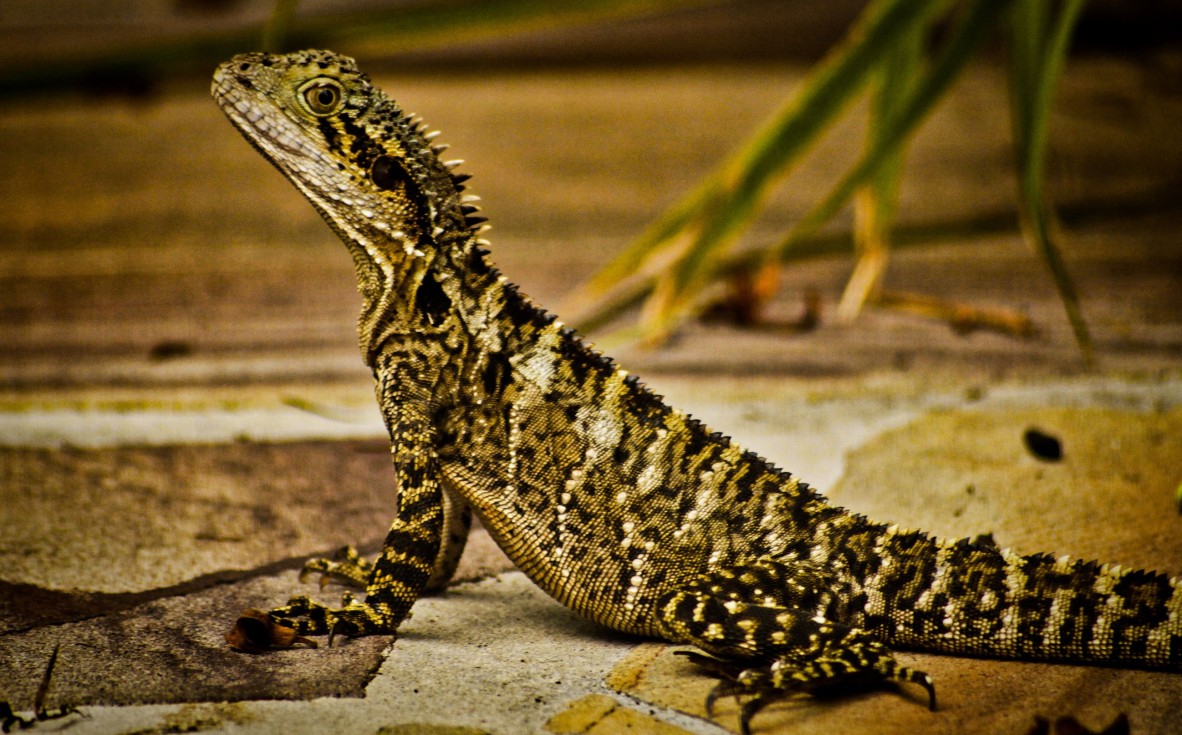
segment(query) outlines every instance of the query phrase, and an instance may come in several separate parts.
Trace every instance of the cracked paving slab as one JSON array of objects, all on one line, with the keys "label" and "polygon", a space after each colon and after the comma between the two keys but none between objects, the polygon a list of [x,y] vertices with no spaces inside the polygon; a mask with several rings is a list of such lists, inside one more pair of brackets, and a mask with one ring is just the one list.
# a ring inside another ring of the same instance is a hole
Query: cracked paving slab
[{"label": "cracked paving slab", "polygon": [[[242,609],[277,604],[302,590],[295,573],[305,559],[353,542],[369,553],[377,550],[390,522],[394,483],[385,440],[358,440],[101,446],[105,442],[146,439],[145,426],[155,426],[162,436],[176,435],[170,426],[189,426],[193,417],[183,412],[151,412],[149,417],[123,410],[71,411],[82,420],[55,422],[49,447],[0,446],[0,561],[0,698],[27,710],[53,645],[63,645],[54,676],[57,695],[74,704],[127,704],[362,695],[388,642],[360,640],[325,657],[297,659],[243,656],[229,652],[221,635]],[[456,579],[476,579],[513,567],[482,529],[477,528]],[[257,420],[258,408],[240,416],[223,410],[222,420],[265,437],[276,423]],[[34,409],[0,415],[10,434],[21,436],[19,424],[46,424]],[[105,425],[108,432],[89,432],[96,425]]]},{"label": "cracked paving slab", "polygon": [[[333,649],[283,651],[257,657],[230,653],[220,638],[241,609],[278,604],[293,594],[315,591],[297,580],[301,559],[358,538],[379,539],[388,522],[392,495],[384,443],[379,439],[268,441],[264,422],[251,429],[255,440],[199,445],[77,447],[62,423],[52,444],[63,448],[3,446],[5,506],[37,519],[38,531],[0,548],[6,571],[0,593],[0,679],[4,697],[27,710],[53,645],[62,645],[48,702],[81,704],[90,718],[72,723],[71,732],[117,733],[134,727],[220,729],[267,733],[282,729],[369,733],[378,728],[468,728],[463,732],[558,732],[584,721],[591,732],[720,732],[703,720],[702,701],[712,682],[665,646],[622,637],[575,617],[514,572],[485,535],[477,534],[460,574],[471,581],[420,602],[397,643],[383,637],[349,641]],[[1030,551],[1047,548],[1164,569],[1182,557],[1171,483],[1182,461],[1182,383],[1167,377],[1134,381],[1107,377],[918,391],[908,381],[810,382],[808,389],[780,380],[661,379],[659,387],[676,403],[828,489],[836,501],[872,515],[949,534],[995,532],[1000,542]],[[952,729],[977,732],[1024,726],[1031,713],[1075,712],[1096,726],[1118,710],[1132,714],[1135,725],[1160,725],[1182,702],[1174,675],[908,655],[937,677],[944,708],[934,716],[905,696],[869,693],[841,702],[794,700],[760,714],[760,730],[778,732],[823,725],[841,731],[889,721],[898,731]],[[1021,445],[1021,432],[1034,424],[1062,439],[1065,457],[1060,463],[1038,462]],[[1071,696],[1080,688],[1108,694],[1079,710]],[[720,702],[720,723],[734,728],[734,709]],[[142,438],[140,417],[124,416],[129,434]],[[74,428],[121,419],[91,415]],[[109,535],[116,553],[94,542]],[[338,589],[329,587],[319,597],[331,601]],[[151,558],[130,552],[155,546]],[[214,702],[239,703],[224,712]],[[237,522],[251,534],[231,532]]]}]

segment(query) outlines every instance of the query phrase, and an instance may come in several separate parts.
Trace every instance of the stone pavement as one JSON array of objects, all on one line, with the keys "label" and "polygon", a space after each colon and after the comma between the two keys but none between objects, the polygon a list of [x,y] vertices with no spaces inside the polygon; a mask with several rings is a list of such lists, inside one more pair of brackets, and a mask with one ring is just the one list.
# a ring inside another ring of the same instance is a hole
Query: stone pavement
[{"label": "stone pavement", "polygon": [[[48,100],[41,107],[0,107],[2,221],[0,259],[0,697],[27,714],[52,650],[60,648],[46,703],[79,705],[82,714],[37,725],[43,732],[720,733],[737,727],[733,703],[721,702],[716,725],[701,710],[711,682],[662,645],[624,637],[580,620],[531,586],[478,530],[451,589],[420,602],[397,643],[375,637],[257,656],[231,653],[221,638],[237,614],[308,590],[296,578],[302,559],[354,542],[373,552],[390,520],[392,501],[384,435],[351,328],[357,303],[349,259],[308,205],[233,132],[208,98],[203,80],[180,80],[148,102]],[[1182,96],[1165,57],[1149,63],[1085,58],[1069,67],[1055,121],[1052,185],[1065,215],[1067,255],[1099,347],[1098,369],[1083,370],[1048,279],[1010,227],[1004,75],[989,66],[973,70],[915,143],[901,207],[905,224],[943,223],[943,243],[898,252],[887,285],[973,303],[1022,308],[1040,329],[1033,339],[954,333],[945,325],[875,310],[853,325],[801,333],[695,324],[664,351],[616,354],[661,394],[862,513],[952,536],[992,532],[1001,544],[1030,552],[1046,550],[1182,574],[1182,521],[1173,498],[1182,476],[1182,244],[1179,238]],[[552,305],[729,150],[800,78],[800,69],[750,65],[463,75],[386,73],[378,82],[437,126],[471,173],[493,223],[494,258],[537,301]],[[930,714],[916,691],[870,692],[842,699],[797,698],[768,709],[755,720],[756,732],[1029,732],[1037,717],[1072,716],[1093,729],[1127,713],[1135,732],[1171,732],[1182,704],[1179,675],[903,654],[936,677],[942,708]],[[856,149],[861,131],[851,123],[819,147],[753,231],[753,242],[776,236]],[[792,266],[771,317],[794,316],[806,290],[816,288],[830,314],[851,262],[837,254]],[[1063,461],[1043,463],[1022,447],[1022,433],[1033,426],[1061,439]]]}]

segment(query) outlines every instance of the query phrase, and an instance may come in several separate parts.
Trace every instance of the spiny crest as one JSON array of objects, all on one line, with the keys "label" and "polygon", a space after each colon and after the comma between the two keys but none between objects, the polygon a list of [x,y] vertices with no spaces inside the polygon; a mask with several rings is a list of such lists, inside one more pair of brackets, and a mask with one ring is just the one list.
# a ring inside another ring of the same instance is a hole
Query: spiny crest
[{"label": "spiny crest", "polygon": [[[431,169],[430,165],[425,163],[428,154],[440,163],[456,193],[460,195],[460,207],[467,229],[476,233],[487,230],[487,218],[480,214],[480,207],[475,204],[480,197],[464,194],[467,182],[472,177],[468,174],[460,173],[455,170],[465,162],[461,159],[442,160],[441,156],[451,147],[447,144],[434,142],[441,132],[431,129],[422,117],[414,113],[403,113],[396,103],[378,89],[372,86],[366,76],[364,82],[375,102],[370,114],[375,120],[369,124],[379,142],[395,142],[408,160],[409,165],[421,164],[423,169]],[[429,173],[425,170],[418,173],[422,175]]]}]

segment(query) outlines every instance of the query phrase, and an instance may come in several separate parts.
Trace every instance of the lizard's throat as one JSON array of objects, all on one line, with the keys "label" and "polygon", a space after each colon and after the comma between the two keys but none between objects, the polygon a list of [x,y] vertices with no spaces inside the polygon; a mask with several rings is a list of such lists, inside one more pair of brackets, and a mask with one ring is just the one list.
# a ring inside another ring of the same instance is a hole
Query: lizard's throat
[{"label": "lizard's throat", "polygon": [[342,207],[340,202],[329,200],[318,191],[305,185],[297,179],[293,179],[336,234],[349,250],[354,262],[360,291],[367,300],[381,297],[383,293],[400,290],[406,280],[421,268],[426,269],[428,256],[406,232],[398,226],[372,216],[359,215],[356,208]]}]

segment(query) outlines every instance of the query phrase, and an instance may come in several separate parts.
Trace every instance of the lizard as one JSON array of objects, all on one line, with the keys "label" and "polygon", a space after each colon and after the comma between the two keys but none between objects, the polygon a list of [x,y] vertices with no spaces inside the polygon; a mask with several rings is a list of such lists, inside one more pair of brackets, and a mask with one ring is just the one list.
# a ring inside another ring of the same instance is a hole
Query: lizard
[{"label": "lizard", "polygon": [[279,56],[260,52],[238,55],[216,69],[211,93],[235,127],[311,202],[352,255],[363,305],[358,320],[359,351],[374,377],[376,397],[388,430],[397,482],[397,514],[375,561],[347,549],[335,559],[311,559],[304,570],[365,587],[364,600],[347,593],[336,608],[299,596],[267,613],[270,620],[303,635],[394,635],[423,591],[445,584],[455,570],[474,512],[503,551],[540,588],[576,613],[616,630],[694,647],[690,657],[719,677],[706,706],[723,696],[739,697],[742,732],[760,709],[787,696],[855,684],[917,684],[936,707],[933,678],[896,660],[894,649],[1143,668],[1182,670],[1182,580],[1158,573],[1045,554],[1023,555],[996,545],[990,537],[950,540],[876,521],[831,503],[811,486],[674,407],[526,296],[492,264],[482,215],[456,162],[443,160],[432,130],[376,87],[350,57],[313,49]]}]

